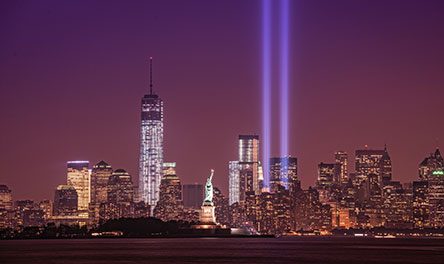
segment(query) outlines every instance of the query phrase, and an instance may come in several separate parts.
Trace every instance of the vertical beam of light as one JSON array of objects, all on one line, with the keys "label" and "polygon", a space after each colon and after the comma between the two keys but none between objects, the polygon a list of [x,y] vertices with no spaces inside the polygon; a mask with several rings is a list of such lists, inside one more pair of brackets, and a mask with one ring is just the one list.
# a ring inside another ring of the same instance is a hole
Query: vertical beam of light
[{"label": "vertical beam of light", "polygon": [[263,59],[262,78],[263,102],[263,121],[262,125],[263,149],[263,164],[264,186],[265,188],[269,188],[269,161],[270,155],[271,133],[271,0],[263,0],[262,3],[263,14],[262,21],[263,22],[262,27],[263,33],[262,38],[263,46],[262,55]]},{"label": "vertical beam of light", "polygon": [[[280,149],[281,157],[287,157],[289,153],[288,151],[289,139],[289,125],[288,127],[289,119],[289,81],[288,72],[289,62],[288,64],[289,56],[289,0],[281,0],[280,21],[280,115],[281,119],[280,126]],[[288,167],[287,163],[288,159],[282,159],[282,165],[283,169]]]}]

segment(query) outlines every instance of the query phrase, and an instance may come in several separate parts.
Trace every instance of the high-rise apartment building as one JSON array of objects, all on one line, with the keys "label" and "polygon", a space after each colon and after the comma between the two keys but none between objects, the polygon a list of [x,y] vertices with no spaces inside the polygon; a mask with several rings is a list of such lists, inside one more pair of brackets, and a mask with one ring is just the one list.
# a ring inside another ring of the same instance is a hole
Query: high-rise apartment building
[{"label": "high-rise apartment building", "polygon": [[291,190],[295,188],[298,184],[299,180],[297,174],[297,158],[291,157],[275,157],[270,159],[270,191],[274,192],[279,189],[279,186],[283,186],[287,190]]},{"label": "high-rise apartment building", "polygon": [[163,155],[163,100],[157,95],[153,93],[152,86],[152,58],[150,58],[150,93],[144,96],[141,102],[141,121],[140,144],[139,177],[139,200],[147,202],[153,209],[159,199],[159,189],[162,177]]},{"label": "high-rise apartment building", "polygon": [[73,186],[76,190],[78,197],[78,211],[87,211],[90,200],[90,180],[89,161],[68,161],[67,166],[67,185]]}]

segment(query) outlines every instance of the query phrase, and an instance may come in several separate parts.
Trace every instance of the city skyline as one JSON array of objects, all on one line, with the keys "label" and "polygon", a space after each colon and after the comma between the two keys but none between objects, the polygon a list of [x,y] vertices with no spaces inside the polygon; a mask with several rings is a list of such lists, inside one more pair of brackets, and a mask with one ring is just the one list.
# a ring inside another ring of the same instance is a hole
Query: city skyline
[{"label": "city skyline", "polygon": [[[0,182],[13,190],[14,199],[52,199],[55,189],[66,182],[66,160],[88,160],[94,165],[103,159],[115,168],[125,168],[137,183],[138,166],[140,102],[148,83],[147,58],[152,55],[156,61],[155,88],[165,102],[165,160],[177,161],[177,174],[183,183],[204,182],[208,168],[216,168],[215,184],[228,197],[228,162],[237,158],[237,137],[241,134],[261,134],[260,45],[260,2],[217,4],[217,12],[194,13],[198,18],[183,25],[184,32],[174,37],[151,26],[138,42],[135,37],[143,28],[133,27],[140,22],[168,23],[168,18],[155,17],[156,10],[188,19],[178,8],[191,11],[192,7],[182,6],[167,9],[167,5],[156,4],[146,18],[141,11],[134,14],[135,22],[128,22],[124,14],[118,17],[128,23],[117,29],[121,32],[132,27],[135,32],[127,32],[132,38],[107,44],[115,31],[105,31],[100,39],[93,34],[101,24],[92,20],[97,13],[82,10],[82,5],[71,3],[72,10],[64,9],[54,3],[24,7],[9,4],[6,18],[15,23],[13,32],[5,26],[0,29],[9,38],[2,44],[5,60],[0,64],[3,94],[0,115],[3,127],[1,166],[4,170]],[[301,16],[291,15],[292,25],[303,20],[310,26],[296,28],[303,37],[292,40],[292,63],[290,137],[289,154],[298,159],[298,176],[304,188],[314,185],[317,178],[317,167],[320,162],[333,163],[332,152],[345,150],[351,159],[354,151],[366,145],[373,149],[381,149],[387,143],[393,165],[393,180],[404,182],[417,180],[419,164],[442,139],[444,124],[435,121],[442,116],[439,103],[443,95],[441,71],[444,54],[440,48],[443,40],[436,37],[442,30],[442,19],[434,9],[443,4],[432,1],[418,8],[407,2],[406,9],[395,17],[411,22],[415,27],[401,27],[397,35],[390,36],[400,25],[388,17],[395,15],[395,4],[384,5],[384,10],[377,9],[377,4],[365,11],[365,6],[342,2],[330,8],[338,12],[346,8],[359,11],[371,19],[380,14],[386,25],[358,23],[365,34],[339,20],[330,21],[337,34],[348,40],[341,43],[332,41],[328,47],[320,42],[334,39],[328,32],[327,20],[329,12],[315,4],[298,5],[292,2],[292,10]],[[54,19],[66,23],[62,15],[83,14],[92,28],[79,32],[69,23],[62,29],[55,26],[44,29]],[[162,36],[184,49],[167,54],[173,43],[163,48],[149,36]],[[201,34],[219,30],[215,39],[198,37],[195,32],[188,40],[180,39],[196,26]],[[24,46],[32,30],[45,36],[32,47]],[[77,51],[63,39],[69,31],[81,46]],[[103,15],[104,21],[109,21],[118,8],[117,4],[109,7]],[[271,157],[278,156],[279,138],[273,138]],[[413,34],[434,44],[424,51],[424,42],[410,39]],[[234,10],[230,22],[223,18],[221,10]],[[33,26],[22,18],[28,13],[38,21]],[[246,33],[243,41],[232,43],[230,38]],[[125,8],[143,10],[144,4],[135,3]],[[197,20],[212,17],[210,25],[204,26]],[[383,56],[384,66],[370,57]],[[356,58],[362,58],[362,65],[356,68]],[[392,46],[384,48],[379,45],[391,41]],[[354,171],[354,162],[349,162],[349,172]],[[421,50],[422,58],[406,55],[416,54]],[[225,49],[210,48],[217,43]],[[208,47],[202,51],[195,50],[203,45]],[[196,155],[186,155],[192,148]],[[171,32],[176,24],[169,24]],[[135,50],[127,51],[134,44]],[[212,65],[218,60],[218,68]],[[48,13],[47,20],[41,16]]]}]

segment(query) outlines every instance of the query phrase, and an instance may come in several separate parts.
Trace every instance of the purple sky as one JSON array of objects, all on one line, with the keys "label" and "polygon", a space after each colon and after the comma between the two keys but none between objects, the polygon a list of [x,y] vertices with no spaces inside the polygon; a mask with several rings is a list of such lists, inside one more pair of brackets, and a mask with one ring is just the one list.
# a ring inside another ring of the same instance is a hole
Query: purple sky
[{"label": "purple sky", "polygon": [[[228,161],[237,159],[237,134],[261,133],[261,1],[219,1],[0,1],[0,125],[0,183],[8,185],[13,191],[13,199],[52,199],[56,186],[66,182],[66,160],[86,159],[94,164],[103,159],[114,167],[127,169],[137,184],[139,147],[140,99],[147,90],[147,57],[154,56],[154,89],[165,101],[165,161],[176,161],[178,174],[183,183],[204,182],[211,167],[215,169],[214,183],[228,195]],[[353,164],[354,151],[366,144],[371,148],[382,148],[386,142],[392,159],[394,180],[409,181],[417,179],[417,165],[435,148],[437,139],[444,142],[444,15],[444,1],[313,1],[291,1],[290,20],[290,153],[299,158],[299,174],[304,188],[315,183],[318,162],[333,162],[333,151],[346,149]],[[279,155],[277,95],[273,99],[273,155]],[[277,18],[275,14],[274,33],[278,39]],[[278,68],[277,49],[272,68]],[[273,78],[276,93],[278,78]],[[275,48],[279,43],[274,39],[272,44]]]}]

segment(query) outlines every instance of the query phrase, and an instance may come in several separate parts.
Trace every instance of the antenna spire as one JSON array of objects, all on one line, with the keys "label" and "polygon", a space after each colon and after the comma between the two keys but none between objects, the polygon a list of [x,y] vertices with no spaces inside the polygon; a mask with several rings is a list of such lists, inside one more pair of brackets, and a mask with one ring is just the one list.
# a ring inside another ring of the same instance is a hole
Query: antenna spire
[{"label": "antenna spire", "polygon": [[152,89],[153,84],[152,83],[152,57],[148,58],[150,59],[150,95],[151,95],[153,94]]}]

